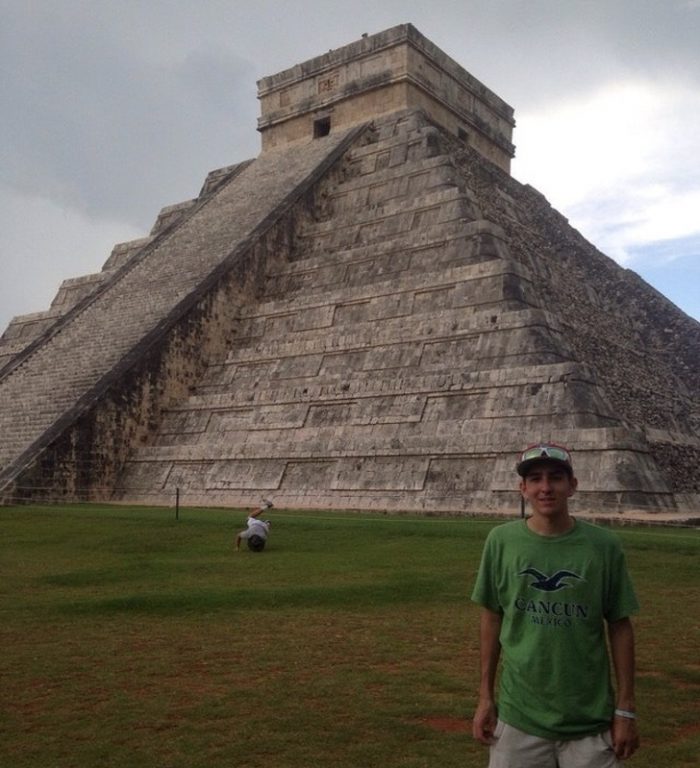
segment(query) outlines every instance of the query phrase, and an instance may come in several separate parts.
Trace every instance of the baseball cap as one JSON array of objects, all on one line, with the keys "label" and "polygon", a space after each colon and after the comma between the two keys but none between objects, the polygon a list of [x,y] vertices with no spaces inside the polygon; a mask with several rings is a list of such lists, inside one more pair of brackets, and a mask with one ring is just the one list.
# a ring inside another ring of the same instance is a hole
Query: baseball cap
[{"label": "baseball cap", "polygon": [[551,443],[539,443],[527,447],[521,454],[518,462],[516,466],[516,471],[521,477],[525,477],[530,467],[535,463],[545,461],[561,465],[571,477],[573,474],[573,470],[570,452],[565,447]]}]

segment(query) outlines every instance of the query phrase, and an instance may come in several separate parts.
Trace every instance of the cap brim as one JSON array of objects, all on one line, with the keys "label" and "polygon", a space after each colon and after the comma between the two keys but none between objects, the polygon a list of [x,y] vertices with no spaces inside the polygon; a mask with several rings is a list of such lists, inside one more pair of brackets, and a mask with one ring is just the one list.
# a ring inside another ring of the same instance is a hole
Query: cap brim
[{"label": "cap brim", "polygon": [[516,471],[521,477],[525,477],[527,473],[533,465],[538,464],[547,463],[557,465],[563,468],[571,476],[573,476],[573,468],[568,462],[558,459],[546,456],[540,456],[520,462],[516,467]]}]

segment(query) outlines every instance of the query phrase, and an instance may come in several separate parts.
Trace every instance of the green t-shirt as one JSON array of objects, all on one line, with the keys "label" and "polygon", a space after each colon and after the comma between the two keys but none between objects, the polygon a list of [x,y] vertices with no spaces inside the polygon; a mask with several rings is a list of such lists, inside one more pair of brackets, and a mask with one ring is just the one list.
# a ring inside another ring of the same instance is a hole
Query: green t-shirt
[{"label": "green t-shirt", "polygon": [[605,731],[611,723],[614,705],[604,623],[624,619],[639,608],[627,571],[623,552],[616,536],[609,530],[577,520],[571,530],[561,536],[545,537],[530,531],[523,519],[495,527],[488,535],[472,597],[473,601],[502,616],[500,639],[502,664],[498,701],[499,718],[526,733],[554,740],[572,739]]}]

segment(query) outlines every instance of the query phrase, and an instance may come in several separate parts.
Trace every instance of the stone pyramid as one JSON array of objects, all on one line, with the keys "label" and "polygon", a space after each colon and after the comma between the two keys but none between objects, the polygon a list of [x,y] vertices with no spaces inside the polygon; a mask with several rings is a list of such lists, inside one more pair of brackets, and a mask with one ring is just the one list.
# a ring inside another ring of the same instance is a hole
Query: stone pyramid
[{"label": "stone pyramid", "polygon": [[0,492],[5,500],[72,498],[170,504],[241,506],[269,497],[282,507],[462,513],[518,509],[513,457],[527,443],[548,439],[571,447],[580,483],[576,506],[605,515],[636,508],[657,512],[698,509],[700,497],[700,326],[638,277],[596,250],[534,189],[511,178],[513,110],[410,25],[400,25],[260,81],[262,152],[256,159],[211,172],[196,199],[163,209],[148,238],[116,246],[100,274],[64,282],[49,312],[15,318],[0,340]]}]

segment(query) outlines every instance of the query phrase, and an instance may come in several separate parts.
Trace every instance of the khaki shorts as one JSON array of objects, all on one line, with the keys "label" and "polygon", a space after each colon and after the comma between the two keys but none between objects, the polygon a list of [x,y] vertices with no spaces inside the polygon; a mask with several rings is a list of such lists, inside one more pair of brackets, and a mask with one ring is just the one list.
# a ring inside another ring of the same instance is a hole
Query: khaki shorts
[{"label": "khaki shorts", "polygon": [[621,765],[615,754],[609,732],[568,741],[553,741],[527,734],[499,720],[494,734],[496,741],[490,748],[490,757],[488,768],[615,768]]}]

